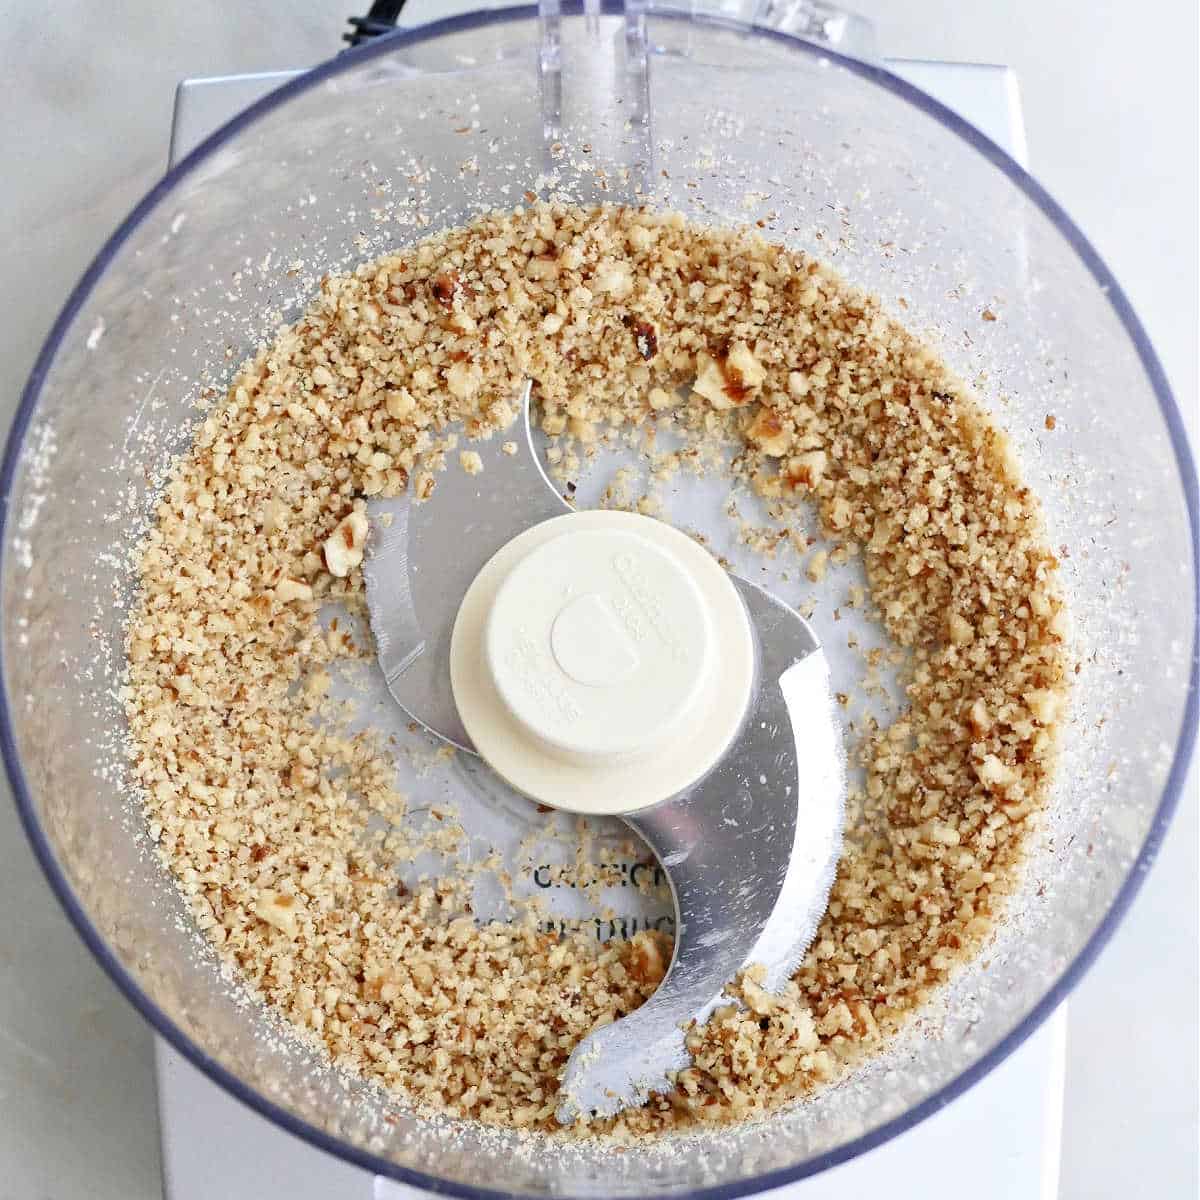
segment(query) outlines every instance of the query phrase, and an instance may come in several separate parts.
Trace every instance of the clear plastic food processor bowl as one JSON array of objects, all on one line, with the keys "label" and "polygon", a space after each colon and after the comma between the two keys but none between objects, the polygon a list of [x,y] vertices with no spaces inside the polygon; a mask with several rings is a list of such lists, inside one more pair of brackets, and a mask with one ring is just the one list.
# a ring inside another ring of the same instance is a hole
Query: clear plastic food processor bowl
[{"label": "clear plastic food processor bowl", "polygon": [[[3,752],[29,836],[53,886],[92,951],[156,1030],[233,1094],[311,1142],[380,1173],[456,1195],[741,1195],[793,1179],[854,1155],[908,1127],[994,1067],[1052,1010],[1110,934],[1151,862],[1181,788],[1196,727],[1196,483],[1177,412],[1158,363],[1120,288],[1065,214],[1009,157],[949,111],[886,72],[787,35],[788,13],[766,6],[767,29],[692,11],[516,8],[445,21],[350,52],[286,86],[236,119],[170,172],[107,244],[56,322],[24,396],[3,465]],[[297,313],[322,276],[498,206],[558,190],[579,198],[673,207],[703,222],[762,222],[770,235],[828,260],[931,338],[1014,437],[1028,481],[1044,500],[1070,598],[1079,671],[1053,812],[1035,841],[1026,882],[992,948],[888,1056],[765,1124],[706,1135],[699,1150],[676,1143],[611,1152],[591,1144],[558,1146],[456,1123],[419,1119],[290,1042],[260,1009],[238,1001],[146,841],[119,750],[122,615],[132,588],[128,552],[145,526],[166,455],[187,447],[202,392],[221,389],[257,341]]]}]

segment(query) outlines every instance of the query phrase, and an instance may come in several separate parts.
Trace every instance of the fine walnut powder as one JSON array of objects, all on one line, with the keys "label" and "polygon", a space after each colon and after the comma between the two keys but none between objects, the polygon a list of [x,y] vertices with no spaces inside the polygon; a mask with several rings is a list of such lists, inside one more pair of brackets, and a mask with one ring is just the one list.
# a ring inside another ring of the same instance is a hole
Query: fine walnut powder
[{"label": "fine walnut powder", "polygon": [[363,611],[364,497],[435,493],[439,469],[480,469],[469,441],[509,427],[523,380],[532,378],[543,429],[579,452],[607,429],[670,422],[693,438],[737,437],[737,472],[775,507],[815,505],[828,543],[808,558],[808,578],[821,579],[829,559],[861,554],[873,610],[904,656],[905,709],[889,725],[873,725],[858,752],[866,783],[851,796],[844,848],[827,913],[805,961],[780,995],[763,992],[752,969],[729,985],[730,1002],[687,1038],[694,1060],[670,1092],[589,1130],[632,1135],[753,1117],[809,1092],[880,1049],[988,937],[1016,880],[1032,815],[1045,805],[1065,687],[1064,611],[1035,499],[1021,483],[1005,438],[936,355],[821,263],[746,231],[694,227],[677,214],[539,203],[482,219],[324,281],[308,312],[244,365],[172,472],[139,557],[141,591],[129,618],[126,705],[150,831],[206,935],[251,987],[339,1063],[395,1090],[405,1102],[496,1125],[552,1131],[559,1078],[570,1051],[591,1028],[631,1011],[652,993],[670,958],[670,940],[654,933],[607,945],[543,933],[531,922],[476,924],[463,888],[450,879],[408,891],[397,879],[394,838],[368,831],[404,815],[391,756],[377,735],[349,732],[328,692],[334,659],[370,656],[370,646],[317,614],[330,601]]}]

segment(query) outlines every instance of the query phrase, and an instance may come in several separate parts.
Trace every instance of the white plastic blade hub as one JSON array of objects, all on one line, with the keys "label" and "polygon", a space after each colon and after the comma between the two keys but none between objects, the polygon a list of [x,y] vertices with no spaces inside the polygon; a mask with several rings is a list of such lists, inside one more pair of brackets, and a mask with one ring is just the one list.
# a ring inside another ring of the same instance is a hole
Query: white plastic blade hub
[{"label": "white plastic blade hub", "polygon": [[754,678],[754,641],[745,607],[731,579],[711,555],[685,534],[651,518],[623,512],[595,511],[560,516],[533,527],[504,546],[484,567],[464,597],[451,639],[451,685],[461,720],[478,752],[511,786],[540,802],[578,813],[620,815],[650,807],[686,789],[718,763],[736,735],[748,707]]}]

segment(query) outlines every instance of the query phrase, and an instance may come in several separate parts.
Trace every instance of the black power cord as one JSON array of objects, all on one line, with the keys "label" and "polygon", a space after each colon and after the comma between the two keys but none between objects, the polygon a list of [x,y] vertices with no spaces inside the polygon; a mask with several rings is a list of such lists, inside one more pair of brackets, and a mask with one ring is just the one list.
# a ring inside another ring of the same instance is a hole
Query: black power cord
[{"label": "black power cord", "polygon": [[367,16],[347,18],[352,30],[343,34],[343,40],[351,46],[357,46],[382,34],[393,31],[397,20],[405,4],[405,0],[374,0]]}]

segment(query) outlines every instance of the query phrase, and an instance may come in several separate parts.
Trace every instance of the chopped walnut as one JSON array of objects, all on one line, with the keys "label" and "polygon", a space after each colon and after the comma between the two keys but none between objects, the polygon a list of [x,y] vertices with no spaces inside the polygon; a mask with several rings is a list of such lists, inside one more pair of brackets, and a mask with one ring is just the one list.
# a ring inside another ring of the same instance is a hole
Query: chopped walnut
[{"label": "chopped walnut", "polygon": [[828,464],[827,454],[821,450],[813,450],[794,456],[788,460],[785,475],[788,485],[795,490],[811,490],[821,482]]},{"label": "chopped walnut", "polygon": [[979,780],[990,788],[997,788],[1001,789],[1011,784],[1015,778],[1013,770],[1005,764],[994,754],[986,754],[977,765],[976,770]]},{"label": "chopped walnut", "polygon": [[747,437],[758,445],[761,452],[771,457],[781,457],[786,454],[792,444],[792,435],[784,425],[779,414],[774,408],[760,408],[747,430]]},{"label": "chopped walnut", "polygon": [[648,362],[654,359],[658,352],[658,335],[655,327],[651,322],[641,320],[632,322],[633,332],[638,353],[644,360]]},{"label": "chopped walnut", "polygon": [[[227,969],[348,1070],[396,1093],[405,1105],[519,1130],[554,1131],[558,1087],[568,1055],[592,1027],[634,1010],[653,993],[670,961],[671,940],[655,933],[604,945],[474,913],[466,832],[444,811],[414,802],[436,828],[416,843],[386,738],[331,714],[333,665],[365,654],[352,629],[329,618],[328,599],[361,610],[366,496],[429,498],[450,455],[471,470],[455,436],[499,436],[517,415],[513,399],[532,378],[545,432],[575,440],[550,449],[563,467],[584,457],[612,425],[697,435],[686,455],[727,437],[739,477],[761,491],[819,585],[830,567],[861,561],[868,592],[852,585],[849,603],[879,614],[905,698],[893,721],[866,729],[852,753],[862,773],[829,906],[808,955],[776,994],[753,968],[728,984],[726,1004],[684,1034],[691,1059],[672,1092],[586,1130],[629,1138],[759,1117],[834,1082],[886,1048],[965,961],[981,952],[1018,880],[1029,834],[1050,793],[1057,735],[1065,720],[1067,616],[1036,499],[1021,483],[1012,447],[968,388],[885,309],[818,262],[754,232],[692,225],[679,214],[545,202],[530,193],[528,208],[484,215],[324,281],[306,313],[242,366],[171,470],[138,562],[140,592],[127,618],[131,765],[143,793],[149,836]],[[409,888],[399,876],[426,849],[447,866]],[[814,515],[830,548],[810,550],[805,515]],[[779,537],[752,540],[769,554]]]},{"label": "chopped walnut", "polygon": [[724,372],[716,360],[707,355],[701,355],[698,373],[692,387],[692,394],[708,401],[715,408],[728,408],[732,406],[732,402],[726,391],[727,380]]},{"label": "chopped walnut", "polygon": [[356,510],[347,515],[338,525],[324,544],[324,555],[326,567],[332,575],[343,579],[362,563],[368,530],[368,524],[365,514]]},{"label": "chopped walnut", "polygon": [[948,619],[948,629],[950,641],[957,646],[963,646],[971,642],[974,636],[974,630],[971,624],[958,613],[951,612]]},{"label": "chopped walnut", "polygon": [[633,286],[632,273],[628,263],[616,259],[603,261],[599,266],[592,280],[591,289],[594,294],[609,294],[615,299],[621,299],[628,295]]},{"label": "chopped walnut", "polygon": [[298,908],[294,897],[267,889],[260,893],[254,907],[255,915],[291,938],[295,938],[299,931],[297,920]]},{"label": "chopped walnut", "polygon": [[734,343],[730,349],[725,365],[725,369],[730,388],[735,389],[745,395],[755,392],[761,387],[766,378],[766,372],[745,342],[738,341]]},{"label": "chopped walnut", "polygon": [[288,603],[295,600],[308,601],[313,600],[313,589],[309,584],[289,578],[284,578],[275,586],[275,596],[281,603]]},{"label": "chopped walnut", "polygon": [[700,368],[693,386],[693,393],[708,401],[717,410],[738,407],[748,402],[755,395],[765,379],[765,372],[744,342],[735,342],[722,363],[707,355],[701,355]]},{"label": "chopped walnut", "polygon": [[628,969],[631,976],[640,984],[657,986],[665,975],[671,956],[671,943],[669,938],[656,931],[644,931],[636,934],[631,940],[630,955]]},{"label": "chopped walnut", "polygon": [[459,293],[460,285],[460,278],[456,272],[445,272],[435,276],[431,283],[431,291],[436,301],[445,308],[452,308]]},{"label": "chopped walnut", "polygon": [[459,399],[470,399],[478,393],[482,385],[482,377],[478,366],[465,362],[456,362],[448,369],[445,376],[447,388],[453,396]]},{"label": "chopped walnut", "polygon": [[402,388],[389,389],[385,397],[385,408],[388,414],[397,419],[404,419],[413,413],[416,408],[416,402],[407,389]]}]

